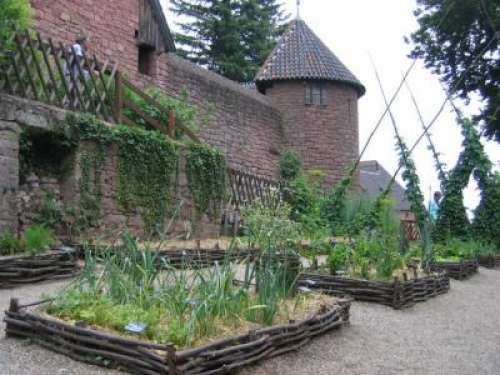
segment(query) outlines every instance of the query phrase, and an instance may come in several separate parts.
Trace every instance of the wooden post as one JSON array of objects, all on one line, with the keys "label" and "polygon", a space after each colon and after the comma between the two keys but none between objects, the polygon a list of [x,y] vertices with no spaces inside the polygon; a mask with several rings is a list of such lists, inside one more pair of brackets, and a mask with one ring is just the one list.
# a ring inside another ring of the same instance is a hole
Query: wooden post
[{"label": "wooden post", "polygon": [[120,71],[116,71],[115,84],[115,90],[114,101],[113,112],[115,119],[116,123],[121,123],[122,121],[123,98],[123,87],[122,76]]},{"label": "wooden post", "polygon": [[178,375],[179,373],[177,370],[176,361],[176,357],[175,348],[173,345],[169,344],[167,346],[167,353],[166,357],[168,368],[168,374],[171,375]]},{"label": "wooden post", "polygon": [[17,313],[19,310],[19,302],[18,298],[11,298],[10,301],[9,311],[15,313]]},{"label": "wooden post", "polygon": [[170,138],[175,139],[175,132],[176,122],[176,118],[175,109],[174,111],[173,109],[169,111],[168,130],[168,134]]}]

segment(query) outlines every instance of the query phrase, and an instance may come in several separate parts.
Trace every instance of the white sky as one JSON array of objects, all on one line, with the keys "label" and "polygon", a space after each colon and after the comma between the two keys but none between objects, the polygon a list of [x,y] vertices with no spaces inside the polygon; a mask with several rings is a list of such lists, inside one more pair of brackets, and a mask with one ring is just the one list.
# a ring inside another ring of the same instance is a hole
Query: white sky
[{"label": "white sky", "polygon": [[[415,7],[415,0],[301,0],[301,17],[325,43],[361,81],[367,89],[367,94],[359,101],[360,131],[360,149],[362,147],[385,107],[368,55],[372,55],[381,76],[386,94],[390,98],[401,81],[401,74],[412,62],[406,56],[412,47],[404,43],[403,37],[408,36],[418,27],[412,12]],[[441,105],[445,97],[438,80],[419,62],[408,79],[427,123],[432,119]],[[459,153],[462,139],[454,116],[449,105],[432,128],[433,141],[441,154],[442,161],[450,168],[454,165]],[[392,126],[389,117],[387,116],[368,148],[363,160],[377,159],[391,174],[396,170],[398,163]],[[402,136],[410,147],[421,133],[421,126],[415,110],[407,91],[403,88],[392,109]],[[413,155],[421,181],[421,187],[428,198],[430,185],[435,191],[439,186],[431,154],[427,149],[427,142],[423,140]],[[500,146],[493,142],[484,141],[487,151],[497,168],[500,164]],[[478,201],[478,195],[472,183],[465,193],[465,202],[467,207],[474,208]],[[296,12],[296,0],[284,0],[285,9],[294,16]],[[466,113],[473,113],[475,106],[456,103]],[[175,29],[175,17],[167,10],[167,18],[171,27]],[[162,0],[165,9],[169,0]]]}]

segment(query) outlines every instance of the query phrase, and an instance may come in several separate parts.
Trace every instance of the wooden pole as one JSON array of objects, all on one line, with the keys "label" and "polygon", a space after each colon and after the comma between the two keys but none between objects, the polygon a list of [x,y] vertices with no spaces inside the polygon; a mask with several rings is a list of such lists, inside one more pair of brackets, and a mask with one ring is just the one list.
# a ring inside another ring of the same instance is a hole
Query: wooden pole
[{"label": "wooden pole", "polygon": [[175,109],[174,111],[173,109],[169,111],[168,131],[168,134],[170,138],[175,139],[175,132],[176,122],[176,118]]},{"label": "wooden pole", "polygon": [[120,71],[116,71],[115,84],[115,89],[114,102],[113,111],[116,123],[121,123],[122,121],[123,96],[123,88],[122,75]]}]

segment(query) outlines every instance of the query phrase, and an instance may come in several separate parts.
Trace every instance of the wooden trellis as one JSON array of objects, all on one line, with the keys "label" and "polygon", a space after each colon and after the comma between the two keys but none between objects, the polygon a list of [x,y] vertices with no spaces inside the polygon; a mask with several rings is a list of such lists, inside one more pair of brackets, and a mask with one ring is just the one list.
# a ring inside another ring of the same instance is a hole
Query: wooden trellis
[{"label": "wooden trellis", "polygon": [[240,171],[233,169],[228,169],[228,176],[231,192],[231,198],[230,203],[232,207],[239,208],[248,204],[259,202],[265,206],[276,206],[281,201],[280,185],[278,183]]},{"label": "wooden trellis", "polygon": [[420,238],[420,234],[418,226],[418,223],[414,220],[401,220],[401,224],[403,232],[404,235],[407,240],[412,241],[419,240]]},{"label": "wooden trellis", "polygon": [[83,112],[91,113],[108,121],[113,121],[112,106],[113,91],[112,86],[117,70],[117,64],[108,60],[103,63],[98,62],[97,57],[77,56],[73,47],[66,47],[61,43],[54,43],[51,38],[43,39],[40,32],[27,31],[14,33],[10,43],[12,47],[7,53],[7,57],[0,70],[0,91],[25,98],[40,101],[63,108]]}]

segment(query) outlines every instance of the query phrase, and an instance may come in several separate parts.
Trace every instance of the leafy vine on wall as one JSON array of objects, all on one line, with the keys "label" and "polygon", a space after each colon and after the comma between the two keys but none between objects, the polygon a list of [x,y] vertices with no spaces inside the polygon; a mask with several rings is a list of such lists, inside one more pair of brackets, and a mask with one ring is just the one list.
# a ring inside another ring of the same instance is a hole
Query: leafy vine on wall
[{"label": "leafy vine on wall", "polygon": [[113,144],[117,146],[117,171],[118,183],[117,200],[121,207],[128,211],[136,210],[140,212],[145,224],[147,233],[152,233],[161,227],[171,201],[175,174],[178,158],[178,154],[176,146],[160,133],[137,128],[132,128],[120,125],[109,127],[92,116],[88,115],[77,116],[71,115],[66,118],[66,123],[62,130],[76,145],[86,141],[93,145],[89,149],[85,149],[81,152],[80,159],[81,177],[80,182],[80,209],[85,225],[90,226],[97,224],[87,219],[100,218],[100,206],[102,194],[102,176],[106,155],[106,148]]},{"label": "leafy vine on wall", "polygon": [[212,217],[216,217],[219,213],[221,204],[225,197],[226,193],[226,171],[224,155],[217,149],[208,145],[198,144],[191,144],[188,148],[186,159],[186,171],[189,189],[192,194],[198,221],[204,213],[208,214]]}]

